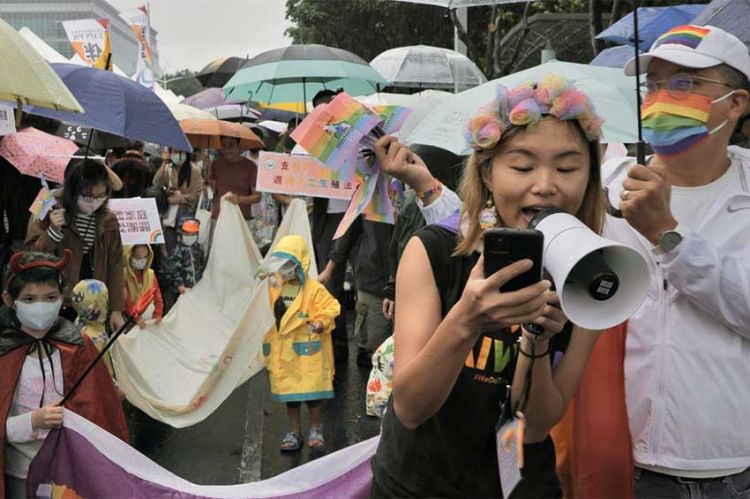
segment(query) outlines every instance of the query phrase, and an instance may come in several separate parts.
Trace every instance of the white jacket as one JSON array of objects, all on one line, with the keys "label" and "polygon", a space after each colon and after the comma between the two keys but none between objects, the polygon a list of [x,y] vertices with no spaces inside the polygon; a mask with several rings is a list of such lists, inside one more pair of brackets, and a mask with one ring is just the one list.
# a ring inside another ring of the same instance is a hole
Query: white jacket
[{"label": "white jacket", "polygon": [[[621,219],[607,218],[605,236],[638,249],[650,264],[651,282],[647,299],[629,321],[625,361],[626,394],[635,461],[640,464],[695,471],[735,469],[750,466],[750,150],[730,147],[730,157],[741,164],[738,193],[725,200],[718,200],[704,224],[696,230],[682,229],[686,236],[680,245],[667,255],[654,252],[650,243]],[[633,160],[623,162],[622,157],[603,164],[603,177],[613,200],[620,193],[622,183]]]}]

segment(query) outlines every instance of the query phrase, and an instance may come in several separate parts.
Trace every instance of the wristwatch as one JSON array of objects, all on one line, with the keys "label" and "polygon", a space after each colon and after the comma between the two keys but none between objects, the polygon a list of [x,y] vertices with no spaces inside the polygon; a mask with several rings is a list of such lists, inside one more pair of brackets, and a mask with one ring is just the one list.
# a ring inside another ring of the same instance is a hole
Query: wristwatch
[{"label": "wristwatch", "polygon": [[680,226],[679,225],[673,229],[662,232],[660,236],[658,245],[661,251],[665,253],[671,252],[673,250],[681,243],[684,238],[684,236],[680,230]]}]

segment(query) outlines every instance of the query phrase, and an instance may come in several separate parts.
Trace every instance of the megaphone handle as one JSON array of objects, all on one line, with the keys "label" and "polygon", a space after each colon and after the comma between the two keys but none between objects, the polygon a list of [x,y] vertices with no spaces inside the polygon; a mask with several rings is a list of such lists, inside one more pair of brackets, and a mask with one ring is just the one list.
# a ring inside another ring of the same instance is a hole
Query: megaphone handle
[{"label": "megaphone handle", "polygon": [[539,336],[545,333],[544,327],[541,326],[533,323],[525,323],[521,325],[523,329],[536,336]]}]

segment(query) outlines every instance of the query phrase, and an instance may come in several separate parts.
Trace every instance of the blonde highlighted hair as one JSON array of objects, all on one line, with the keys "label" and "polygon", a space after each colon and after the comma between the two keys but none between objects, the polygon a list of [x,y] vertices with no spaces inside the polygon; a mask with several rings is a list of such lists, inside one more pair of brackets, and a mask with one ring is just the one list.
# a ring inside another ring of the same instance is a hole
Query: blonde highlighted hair
[{"label": "blonde highlighted hair", "polygon": [[[482,231],[479,224],[480,214],[493,194],[485,186],[483,179],[490,172],[493,158],[502,152],[506,145],[515,137],[526,131],[526,126],[511,126],[502,132],[502,136],[495,146],[489,149],[475,149],[466,162],[459,188],[459,194],[463,202],[463,209],[461,215],[461,226],[466,228],[460,236],[459,242],[454,252],[455,255],[469,255],[474,251],[482,237]],[[605,205],[601,185],[600,158],[600,145],[598,140],[588,140],[584,131],[576,120],[561,120],[573,129],[582,142],[586,143],[590,158],[589,178],[582,204],[575,216],[597,234],[601,233],[604,221]]]}]

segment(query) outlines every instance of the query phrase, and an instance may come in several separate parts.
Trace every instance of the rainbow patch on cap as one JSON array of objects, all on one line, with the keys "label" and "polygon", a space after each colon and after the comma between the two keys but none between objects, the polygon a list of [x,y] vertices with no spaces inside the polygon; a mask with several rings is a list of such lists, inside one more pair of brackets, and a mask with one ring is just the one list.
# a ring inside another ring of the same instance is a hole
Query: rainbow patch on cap
[{"label": "rainbow patch on cap", "polygon": [[692,49],[696,48],[707,34],[710,33],[710,29],[689,25],[685,25],[674,28],[659,37],[654,44],[652,50],[662,45],[670,44],[674,44],[686,46]]}]

